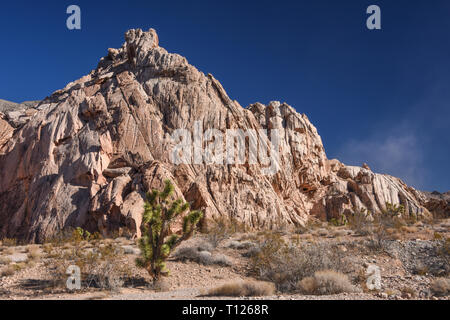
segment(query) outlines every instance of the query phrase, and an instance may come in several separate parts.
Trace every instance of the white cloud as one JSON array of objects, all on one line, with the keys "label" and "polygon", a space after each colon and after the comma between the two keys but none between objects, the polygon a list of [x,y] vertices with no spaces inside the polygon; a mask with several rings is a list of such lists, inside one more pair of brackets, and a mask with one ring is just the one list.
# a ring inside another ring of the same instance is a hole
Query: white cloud
[{"label": "white cloud", "polygon": [[364,163],[368,164],[374,172],[389,174],[400,178],[406,183],[410,185],[420,187],[424,182],[425,173],[426,169],[423,165],[423,152],[420,141],[416,135],[410,131],[400,130],[393,130],[389,132],[374,134],[366,138],[358,139],[352,139],[344,145],[339,153],[340,160],[349,165],[356,165],[360,166]]}]

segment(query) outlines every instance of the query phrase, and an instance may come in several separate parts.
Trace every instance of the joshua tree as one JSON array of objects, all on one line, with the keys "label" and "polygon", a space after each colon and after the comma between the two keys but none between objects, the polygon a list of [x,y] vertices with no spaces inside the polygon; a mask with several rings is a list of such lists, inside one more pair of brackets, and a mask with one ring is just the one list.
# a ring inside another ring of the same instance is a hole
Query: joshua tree
[{"label": "joshua tree", "polygon": [[[141,257],[135,260],[138,267],[145,268],[153,278],[155,282],[159,280],[161,276],[168,276],[168,271],[165,266],[165,262],[173,250],[183,241],[189,239],[193,234],[195,228],[204,214],[200,211],[189,211],[189,204],[180,199],[172,201],[169,199],[173,192],[174,188],[170,180],[166,180],[163,191],[154,190],[147,194],[147,198],[144,206],[143,225],[143,236],[139,241],[139,246],[141,250]],[[183,219],[182,235],[173,234],[169,236],[170,226],[181,214],[187,212]]]}]

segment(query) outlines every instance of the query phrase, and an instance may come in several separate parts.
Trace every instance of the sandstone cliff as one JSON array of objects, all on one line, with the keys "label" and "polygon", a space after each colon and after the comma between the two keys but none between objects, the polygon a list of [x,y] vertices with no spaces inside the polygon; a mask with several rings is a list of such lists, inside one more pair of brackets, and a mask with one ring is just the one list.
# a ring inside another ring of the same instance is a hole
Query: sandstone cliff
[{"label": "sandstone cliff", "polygon": [[[160,188],[164,179],[169,178],[176,184],[176,193],[190,202],[193,208],[204,210],[207,219],[215,217],[231,217],[242,221],[253,228],[273,228],[282,224],[301,225],[313,214],[324,219],[338,216],[356,206],[378,211],[387,202],[404,205],[410,214],[426,214],[425,196],[394,177],[373,173],[369,168],[349,167],[336,160],[327,159],[319,134],[306,116],[298,113],[289,105],[276,102],[265,105],[257,103],[245,108],[229,98],[221,84],[211,74],[205,75],[192,66],[180,55],[169,53],[159,46],[157,33],[152,28],[147,32],[137,29],[126,32],[124,45],[118,49],[109,49],[108,53],[91,73],[55,92],[24,116],[13,117],[0,113],[0,237],[12,237],[35,241],[41,241],[66,227],[79,226],[92,231],[99,230],[105,234],[126,226],[139,235],[144,193],[151,188]],[[196,121],[201,123],[203,129],[217,129],[223,131],[230,129],[277,129],[280,134],[278,170],[275,174],[265,174],[263,165],[246,163],[242,165],[172,164],[171,153],[175,143],[171,137],[175,130],[182,128],[194,131]]]}]

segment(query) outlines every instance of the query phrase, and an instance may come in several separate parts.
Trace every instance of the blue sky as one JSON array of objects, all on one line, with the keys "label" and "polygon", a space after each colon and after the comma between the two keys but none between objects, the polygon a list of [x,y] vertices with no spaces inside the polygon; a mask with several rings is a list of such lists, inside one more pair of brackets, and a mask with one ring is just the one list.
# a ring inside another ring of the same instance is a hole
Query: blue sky
[{"label": "blue sky", "polygon": [[[321,135],[329,158],[337,158],[348,164],[359,165],[366,161],[373,171],[391,174],[420,189],[445,191],[450,190],[450,0],[386,1],[345,0],[285,1],[187,1],[14,1],[2,2],[0,14],[0,33],[2,41],[0,65],[0,98],[17,102],[44,98],[67,83],[87,74],[107,52],[108,47],[121,47],[124,32],[129,28],[156,29],[162,46],[169,51],[181,54],[203,72],[212,74],[221,81],[231,98],[236,99],[244,106],[257,101],[264,103],[274,100],[290,103],[299,112],[307,114]],[[371,31],[366,28],[366,9],[371,3],[381,7],[382,30]],[[82,31],[69,31],[66,27],[66,8],[72,4],[80,5]]]}]

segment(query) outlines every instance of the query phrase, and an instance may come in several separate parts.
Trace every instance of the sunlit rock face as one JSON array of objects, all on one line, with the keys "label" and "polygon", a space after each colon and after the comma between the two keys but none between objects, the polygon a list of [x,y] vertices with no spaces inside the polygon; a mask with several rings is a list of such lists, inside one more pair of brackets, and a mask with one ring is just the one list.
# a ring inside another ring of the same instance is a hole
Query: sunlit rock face
[{"label": "sunlit rock face", "polygon": [[[274,101],[267,105],[257,103],[245,108],[229,98],[221,84],[211,75],[200,72],[179,55],[170,53],[160,47],[156,32],[152,29],[146,32],[138,29],[126,32],[123,47],[110,50],[91,73],[59,90],[30,110],[10,116],[0,113],[0,237],[11,237],[34,241],[42,241],[69,227],[80,227],[106,235],[126,227],[139,236],[145,193],[153,188],[160,188],[166,178],[174,182],[176,195],[191,203],[191,208],[204,210],[206,220],[221,217],[237,219],[251,228],[274,228],[284,225],[303,225],[312,214],[324,219],[336,218],[356,206],[378,211],[388,202],[405,205],[409,213],[426,214],[423,194],[407,186],[397,178],[373,173],[367,168],[347,167],[338,161],[327,159],[320,136],[306,116],[298,113],[289,105]],[[270,132],[278,132],[276,171],[267,173],[267,164],[246,162],[242,164],[208,163],[200,156],[201,161],[179,164],[173,163],[172,152],[177,142],[172,138],[177,129],[185,129],[192,133],[200,123],[203,131],[213,128],[224,133],[235,128],[255,132],[266,129],[268,141]]]}]

